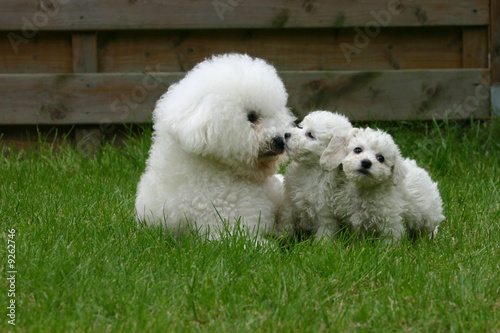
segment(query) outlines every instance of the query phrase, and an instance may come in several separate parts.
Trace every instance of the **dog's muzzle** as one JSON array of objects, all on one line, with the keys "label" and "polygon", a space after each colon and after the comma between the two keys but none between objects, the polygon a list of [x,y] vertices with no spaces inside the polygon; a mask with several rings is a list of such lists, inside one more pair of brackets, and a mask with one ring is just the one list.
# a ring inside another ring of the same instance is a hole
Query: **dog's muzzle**
[{"label": "dog's muzzle", "polygon": [[263,152],[262,156],[274,156],[279,155],[283,153],[285,149],[285,140],[282,136],[277,136],[272,139],[269,144],[266,151]]},{"label": "dog's muzzle", "polygon": [[360,164],[361,166],[360,170],[359,168],[358,171],[360,173],[366,175],[370,175],[370,173],[369,169],[371,168],[372,164],[372,162],[371,161],[367,159],[363,159]]}]

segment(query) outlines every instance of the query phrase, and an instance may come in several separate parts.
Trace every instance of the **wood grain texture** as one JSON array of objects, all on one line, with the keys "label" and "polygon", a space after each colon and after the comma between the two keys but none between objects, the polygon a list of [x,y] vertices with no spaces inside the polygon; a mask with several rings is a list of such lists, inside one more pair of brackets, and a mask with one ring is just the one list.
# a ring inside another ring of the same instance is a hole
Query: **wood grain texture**
[{"label": "wood grain texture", "polygon": [[[384,29],[375,37],[363,44],[357,43],[357,32],[352,29],[295,29],[221,30],[170,31],[164,32],[149,31],[141,32],[112,32],[100,34],[100,47],[99,72],[127,72],[147,67],[158,67],[165,72],[190,70],[199,62],[214,54],[232,52],[245,53],[268,60],[280,70],[362,70],[395,69],[442,69],[462,67],[462,30],[458,27],[435,27],[431,28],[404,28]],[[357,53],[350,53],[345,47],[356,47]],[[482,56],[487,57],[487,50]],[[484,28],[485,35],[488,30]]]},{"label": "wood grain texture", "polygon": [[[492,82],[496,85],[500,86],[500,0],[490,0],[491,11],[490,34],[490,50],[491,72]],[[498,92],[498,88],[496,91]]]},{"label": "wood grain texture", "polygon": [[[340,110],[354,120],[417,120],[440,118],[446,115],[452,118],[466,118],[472,115],[477,118],[489,117],[489,95],[485,98],[485,91],[489,90],[489,74],[487,70],[472,69],[464,70],[393,71],[366,72],[362,71],[338,71],[280,72],[289,93],[289,105],[299,118],[316,109]],[[0,124],[100,124],[105,134],[105,127],[115,123],[149,123],[156,100],[166,91],[168,86],[182,78],[184,73],[130,73],[126,74],[12,75],[0,75]]]},{"label": "wood grain texture", "polygon": [[461,119],[470,117],[481,118],[489,118],[489,72],[485,69],[472,70],[438,70],[380,71],[322,72],[282,73],[282,77],[289,92],[289,104],[297,116],[302,117],[311,111],[317,109],[338,110],[354,120],[420,120],[439,119],[445,117],[452,119]]},{"label": "wood grain texture", "polygon": [[385,26],[409,26],[458,25],[489,25],[489,0],[483,0],[399,0],[332,1],[326,0],[213,0],[81,0],[77,1],[63,0],[1,0],[0,5],[0,30],[13,31],[20,31],[31,28],[41,30],[86,30],[161,29],[264,28],[319,27],[363,27],[370,22],[379,22]]},{"label": "wood grain texture", "polygon": [[5,124],[89,124],[112,123],[142,123],[150,120],[150,114],[156,101],[166,89],[166,86],[179,80],[183,75],[182,73],[166,74],[155,76],[133,73],[131,74],[70,74],[50,75],[44,74],[24,75],[8,74],[0,75],[0,100],[2,104],[0,115],[0,123]]},{"label": "wood grain texture", "polygon": [[[92,33],[82,32],[69,33],[51,32],[43,32],[25,44],[20,45],[16,55],[7,39],[0,39],[0,73],[18,73],[127,72],[140,70],[149,67],[159,67],[162,72],[188,71],[197,63],[214,54],[233,52],[246,53],[269,60],[280,70],[368,70],[391,69],[446,69],[462,67],[462,27],[425,27],[423,28],[393,28],[383,29],[377,37],[372,38],[365,44],[360,45],[356,38],[358,34],[354,29],[283,29],[164,31],[128,31]],[[473,55],[487,60],[487,50],[483,47]],[[345,49],[345,45],[356,48],[357,54]],[[488,27],[481,27],[476,29],[486,34]]]},{"label": "wood grain texture", "polygon": [[463,57],[462,68],[488,68],[488,31],[482,27],[463,27],[463,39],[462,43],[463,47]]},{"label": "wood grain texture", "polygon": [[0,38],[0,73],[67,73],[72,72],[72,54],[71,35],[66,32],[40,32],[32,39],[15,39],[11,42],[8,38]]},{"label": "wood grain texture", "polygon": [[[97,34],[92,32],[74,32],[72,36],[73,66],[73,73],[94,73],[98,71],[98,57]],[[74,136],[76,145],[80,151],[87,155],[92,155],[97,152],[101,145],[103,134],[99,127],[89,128],[81,126],[75,126]]]},{"label": "wood grain texture", "polygon": [[90,73],[98,71],[98,58],[97,37],[96,33],[83,32],[72,33],[72,52],[73,68],[73,72],[78,73]]}]

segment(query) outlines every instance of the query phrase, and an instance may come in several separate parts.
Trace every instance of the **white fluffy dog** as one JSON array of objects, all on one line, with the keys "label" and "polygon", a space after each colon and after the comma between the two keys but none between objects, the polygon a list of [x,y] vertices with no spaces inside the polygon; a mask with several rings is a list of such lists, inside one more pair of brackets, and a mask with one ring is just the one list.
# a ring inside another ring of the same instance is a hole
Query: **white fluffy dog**
[{"label": "white fluffy dog", "polygon": [[285,177],[285,201],[278,223],[278,231],[289,235],[298,230],[315,233],[318,238],[324,235],[332,235],[338,231],[339,227],[338,217],[334,213],[333,207],[337,199],[339,184],[343,179],[339,174],[337,168],[333,168],[331,159],[336,157],[336,152],[343,149],[345,138],[351,131],[352,125],[345,116],[327,111],[315,111],[306,116],[298,127],[285,134],[287,155],[292,159],[292,163],[288,166]]},{"label": "white fluffy dog", "polygon": [[[360,130],[354,129],[347,144],[347,156],[341,161],[342,169],[347,181],[343,186],[343,195],[338,203],[337,209],[341,215],[345,216],[345,221],[352,231],[356,231],[362,234],[374,234],[388,242],[400,239],[406,231],[412,236],[423,235],[434,235],[437,231],[437,227],[444,218],[442,214],[442,201],[436,184],[431,179],[426,171],[418,167],[415,161],[402,158],[399,149],[390,135],[382,131],[368,128]],[[337,167],[338,159],[331,167]]]},{"label": "white fluffy dog", "polygon": [[285,88],[274,67],[262,60],[239,54],[228,54],[213,57],[199,64],[160,98],[153,113],[154,127],[153,143],[149,153],[146,170],[139,183],[135,206],[137,218],[150,224],[164,224],[174,230],[182,233],[189,226],[194,227],[211,238],[218,238],[224,224],[232,228],[241,217],[241,224],[256,236],[260,232],[270,232],[274,224],[276,215],[283,198],[282,182],[274,175],[283,159],[285,144],[283,136],[294,119],[286,105],[288,97]]}]

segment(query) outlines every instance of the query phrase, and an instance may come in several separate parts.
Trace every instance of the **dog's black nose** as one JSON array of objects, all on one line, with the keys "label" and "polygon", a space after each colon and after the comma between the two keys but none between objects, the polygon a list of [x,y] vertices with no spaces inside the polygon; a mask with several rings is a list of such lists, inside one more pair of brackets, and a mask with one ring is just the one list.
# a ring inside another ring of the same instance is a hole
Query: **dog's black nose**
[{"label": "dog's black nose", "polygon": [[285,133],[284,138],[287,139],[291,137],[291,133]]},{"label": "dog's black nose", "polygon": [[272,140],[272,150],[274,150],[276,152],[283,152],[285,148],[285,141],[283,137],[279,136],[278,137],[274,137]]},{"label": "dog's black nose", "polygon": [[371,161],[367,159],[363,159],[361,162],[361,166],[365,169],[369,169],[372,165],[372,162]]}]

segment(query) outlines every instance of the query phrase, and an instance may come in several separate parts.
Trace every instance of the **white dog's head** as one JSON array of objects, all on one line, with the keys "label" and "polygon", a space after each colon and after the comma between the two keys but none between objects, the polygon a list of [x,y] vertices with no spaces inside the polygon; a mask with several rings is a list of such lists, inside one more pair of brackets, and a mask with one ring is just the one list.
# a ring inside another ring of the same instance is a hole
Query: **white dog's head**
[{"label": "white dog's head", "polygon": [[239,54],[228,54],[213,57],[200,63],[188,73],[181,81],[174,85],[160,98],[154,111],[155,139],[159,139],[163,135],[169,135],[175,138],[185,151],[220,161],[241,172],[249,174],[271,175],[276,171],[284,152],[284,134],[291,125],[294,119],[286,105],[288,97],[285,88],[274,67],[261,59]]},{"label": "white dog's head", "polygon": [[344,143],[343,139],[348,135],[352,128],[351,124],[345,116],[327,111],[314,111],[307,115],[299,125],[298,127],[285,134],[287,155],[293,160],[300,163],[315,166],[319,165],[328,169],[328,161],[331,154],[336,150],[338,146]]},{"label": "white dog's head", "polygon": [[362,185],[366,185],[370,186],[388,182],[392,180],[394,184],[398,184],[403,178],[405,173],[401,162],[402,158],[398,147],[391,136],[387,133],[380,130],[376,130],[369,128],[356,130],[347,145],[347,155],[342,162],[343,170],[348,179]]}]

